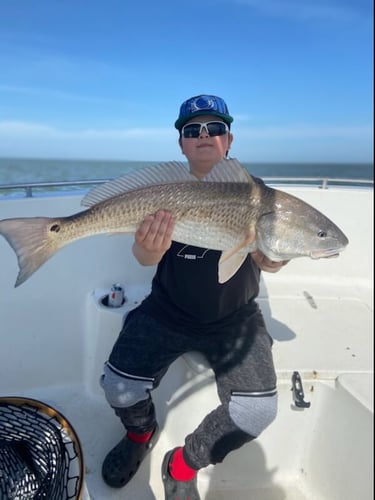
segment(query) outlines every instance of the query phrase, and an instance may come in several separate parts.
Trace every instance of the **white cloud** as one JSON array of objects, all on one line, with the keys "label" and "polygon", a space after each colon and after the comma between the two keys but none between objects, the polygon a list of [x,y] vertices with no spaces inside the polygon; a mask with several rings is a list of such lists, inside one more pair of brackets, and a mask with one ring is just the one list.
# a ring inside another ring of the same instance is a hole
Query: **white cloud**
[{"label": "white cloud", "polygon": [[11,138],[25,138],[38,136],[42,139],[47,137],[61,139],[83,139],[87,138],[98,139],[113,139],[140,138],[144,139],[156,136],[169,136],[171,131],[170,128],[139,128],[117,129],[94,129],[66,130],[39,123],[14,121],[0,121],[0,137]]},{"label": "white cloud", "polygon": [[367,137],[370,141],[373,136],[373,131],[372,127],[366,126],[356,126],[358,127],[349,126],[345,127],[341,126],[310,126],[301,124],[303,125],[298,125],[282,127],[248,127],[240,129],[236,133],[236,137],[247,138],[266,138],[270,139],[305,138],[327,138],[332,137],[347,138]]},{"label": "white cloud", "polygon": [[0,121],[0,138],[2,137],[6,139],[13,138],[32,137],[36,135],[47,134],[53,134],[55,129],[46,125],[35,123],[12,121]]},{"label": "white cloud", "polygon": [[235,114],[231,115],[233,116],[235,123],[242,122],[248,122],[253,119],[252,118],[251,116],[244,114]]},{"label": "white cloud", "polygon": [[175,149],[172,157],[176,157],[178,152],[176,131],[169,128],[139,128],[117,129],[83,129],[77,130],[56,128],[45,124],[14,121],[0,121],[0,156],[44,157],[81,158],[94,158],[142,160],[156,160],[169,158],[164,156],[163,149]]}]

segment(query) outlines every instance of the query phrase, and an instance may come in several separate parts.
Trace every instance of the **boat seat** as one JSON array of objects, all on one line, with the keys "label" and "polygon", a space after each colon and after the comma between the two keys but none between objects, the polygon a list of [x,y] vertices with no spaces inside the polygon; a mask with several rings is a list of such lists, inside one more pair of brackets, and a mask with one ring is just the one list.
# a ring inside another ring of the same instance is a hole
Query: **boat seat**
[{"label": "boat seat", "polygon": [[195,374],[202,375],[212,378],[214,377],[214,373],[207,360],[205,356],[199,352],[195,351],[191,351],[191,352],[184,354],[182,357],[188,366]]}]

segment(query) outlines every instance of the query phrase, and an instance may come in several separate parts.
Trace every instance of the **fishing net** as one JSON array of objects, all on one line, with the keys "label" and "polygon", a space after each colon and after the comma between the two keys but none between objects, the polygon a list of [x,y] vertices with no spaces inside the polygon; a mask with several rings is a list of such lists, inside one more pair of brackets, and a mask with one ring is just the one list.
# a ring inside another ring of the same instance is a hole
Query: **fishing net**
[{"label": "fishing net", "polygon": [[65,500],[74,499],[81,500],[83,487],[83,458],[80,442],[73,428],[63,415],[53,408],[33,399],[13,397],[2,397],[0,401],[0,500]]}]

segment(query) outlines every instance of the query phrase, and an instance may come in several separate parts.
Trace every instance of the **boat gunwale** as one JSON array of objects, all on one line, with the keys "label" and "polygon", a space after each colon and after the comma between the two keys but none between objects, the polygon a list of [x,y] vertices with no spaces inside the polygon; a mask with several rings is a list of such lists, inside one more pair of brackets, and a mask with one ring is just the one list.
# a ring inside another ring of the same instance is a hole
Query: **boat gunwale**
[{"label": "boat gunwale", "polygon": [[[261,179],[268,185],[291,187],[299,186],[308,187],[316,187],[320,189],[328,189],[328,187],[336,187],[373,188],[374,183],[373,179],[354,178],[335,178],[316,176],[318,177],[298,177],[266,176]],[[56,188],[63,188],[57,193],[66,193],[65,188],[71,187],[90,188],[114,180],[114,178],[99,178],[94,179],[63,181],[24,182],[20,183],[0,184],[0,199],[5,196],[3,192],[10,192],[18,190],[23,190],[25,198],[34,197],[36,190],[43,190],[44,193],[49,192],[48,189],[56,193]],[[73,189],[72,192],[78,191]]]}]

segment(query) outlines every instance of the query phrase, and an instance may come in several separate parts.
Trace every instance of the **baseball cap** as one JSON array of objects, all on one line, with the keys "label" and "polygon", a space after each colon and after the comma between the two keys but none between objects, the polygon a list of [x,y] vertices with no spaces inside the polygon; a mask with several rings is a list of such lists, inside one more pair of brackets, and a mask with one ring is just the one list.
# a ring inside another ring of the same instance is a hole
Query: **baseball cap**
[{"label": "baseball cap", "polygon": [[183,102],[180,108],[179,116],[175,123],[175,127],[177,130],[181,130],[185,123],[196,116],[209,115],[220,117],[229,125],[233,122],[233,117],[229,115],[229,111],[225,102],[222,98],[212,95],[197,95]]}]

